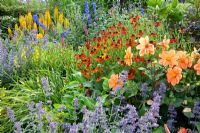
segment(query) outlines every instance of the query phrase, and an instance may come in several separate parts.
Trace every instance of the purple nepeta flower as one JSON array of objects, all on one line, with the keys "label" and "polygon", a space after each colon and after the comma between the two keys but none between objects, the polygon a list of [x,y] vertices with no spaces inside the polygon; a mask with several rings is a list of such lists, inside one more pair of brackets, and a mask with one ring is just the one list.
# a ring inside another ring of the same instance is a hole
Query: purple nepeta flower
[{"label": "purple nepeta flower", "polygon": [[64,133],[68,133],[70,129],[70,126],[72,126],[68,123],[64,123],[66,124],[63,124]]},{"label": "purple nepeta flower", "polygon": [[15,114],[14,116],[14,111],[9,107],[7,107],[7,114],[11,121],[14,122],[16,121]]},{"label": "purple nepeta flower", "polygon": [[73,123],[73,125],[71,125],[69,132],[70,133],[78,133],[78,130],[79,128],[77,124]]},{"label": "purple nepeta flower", "polygon": [[128,133],[132,133],[135,132],[137,125],[138,115],[135,107],[131,105],[128,104],[124,109],[124,110],[128,110],[128,112],[120,122],[120,124],[121,128],[125,131],[124,132]]},{"label": "purple nepeta flower", "polygon": [[75,98],[74,101],[73,105],[75,110],[78,110],[79,103],[78,102],[78,98]]},{"label": "purple nepeta flower", "polygon": [[163,98],[165,94],[167,89],[166,85],[163,83],[161,83],[159,88],[158,92]]},{"label": "purple nepeta flower", "polygon": [[51,95],[50,91],[49,80],[48,82],[48,77],[42,77],[41,79],[42,87],[46,96],[50,96]]},{"label": "purple nepeta flower", "polygon": [[58,109],[59,112],[63,112],[66,108],[66,106],[65,105],[61,105]]},{"label": "purple nepeta flower", "polygon": [[147,94],[148,88],[147,83],[143,83],[141,86],[141,90],[140,88],[141,92],[141,96],[145,98],[146,96],[147,98]]},{"label": "purple nepeta flower", "polygon": [[14,133],[22,133],[22,128],[21,127],[22,123],[20,122],[15,122],[15,128]]},{"label": "purple nepeta flower", "polygon": [[127,71],[123,71],[119,74],[119,78],[125,83],[128,79],[128,72]]},{"label": "purple nepeta flower", "polygon": [[153,129],[152,128],[158,127],[157,121],[159,117],[160,119],[159,111],[160,107],[159,107],[161,103],[161,96],[158,94],[156,94],[153,99],[153,104],[151,106],[149,111],[145,113],[145,115],[141,117],[138,121],[138,128],[137,133],[144,132],[149,132]]},{"label": "purple nepeta flower", "polygon": [[50,128],[50,133],[56,133],[57,123],[55,122],[50,122],[49,126]]},{"label": "purple nepeta flower", "polygon": [[27,106],[30,112],[31,110],[31,113],[34,109],[35,103],[34,102],[30,102]]},{"label": "purple nepeta flower", "polygon": [[145,9],[143,8],[141,8],[141,14],[143,17],[145,13]]}]

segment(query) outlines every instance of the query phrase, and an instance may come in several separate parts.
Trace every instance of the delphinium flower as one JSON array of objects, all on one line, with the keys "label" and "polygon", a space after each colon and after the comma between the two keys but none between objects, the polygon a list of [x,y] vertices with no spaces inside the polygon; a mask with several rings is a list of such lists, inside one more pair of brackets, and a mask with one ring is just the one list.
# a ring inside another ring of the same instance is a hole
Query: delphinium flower
[{"label": "delphinium flower", "polygon": [[144,16],[145,12],[144,8],[141,8],[141,15]]},{"label": "delphinium flower", "polygon": [[96,16],[97,13],[96,9],[97,5],[96,7],[96,2],[92,2],[93,7],[93,11]]},{"label": "delphinium flower", "polygon": [[84,15],[87,19],[88,23],[90,19],[89,3],[87,0],[86,0],[84,2]]},{"label": "delphinium flower", "polygon": [[200,102],[195,102],[193,109],[192,110],[193,115],[194,113],[194,119],[190,122],[194,127],[198,121],[199,123],[200,121]]},{"label": "delphinium flower", "polygon": [[22,133],[22,128],[21,127],[22,123],[20,122],[15,122],[15,128],[14,133]]},{"label": "delphinium flower", "polygon": [[49,126],[50,128],[50,133],[56,133],[57,125],[57,123],[55,122],[50,122]]},{"label": "delphinium flower", "polygon": [[148,88],[147,83],[143,83],[140,88],[141,94],[142,97],[145,98],[147,97]]},{"label": "delphinium flower", "polygon": [[127,104],[126,107],[123,108],[123,110],[127,111],[128,109],[128,111],[125,115],[120,122],[120,125],[123,131],[127,133],[131,133],[135,132],[137,126],[137,122],[138,118],[139,118],[135,107],[131,105]]},{"label": "delphinium flower", "polygon": [[15,114],[14,116],[14,111],[9,107],[7,107],[7,114],[11,121],[14,122],[16,121]]},{"label": "delphinium flower", "polygon": [[175,127],[175,123],[178,121],[175,120],[177,116],[177,113],[174,105],[170,105],[168,108],[168,117],[169,119],[167,121],[167,125],[170,131],[174,132],[175,130],[174,131]]},{"label": "delphinium flower", "polygon": [[138,124],[137,133],[146,132],[144,133],[148,132],[151,132],[152,128],[154,128],[158,127],[157,120],[158,122],[158,118],[160,118],[159,111],[160,107],[159,107],[161,103],[160,104],[161,100],[161,96],[158,93],[154,94],[153,102],[151,106],[149,111],[144,114],[145,115],[141,117],[138,121],[137,126]]},{"label": "delphinium flower", "polygon": [[46,96],[50,96],[51,95],[49,83],[48,77],[42,77],[41,79],[42,87],[43,91],[44,89],[44,93]]},{"label": "delphinium flower", "polygon": [[40,26],[44,29],[48,28],[43,24],[39,22],[39,19],[37,14],[36,14],[34,15],[33,16],[33,20],[36,24]]}]

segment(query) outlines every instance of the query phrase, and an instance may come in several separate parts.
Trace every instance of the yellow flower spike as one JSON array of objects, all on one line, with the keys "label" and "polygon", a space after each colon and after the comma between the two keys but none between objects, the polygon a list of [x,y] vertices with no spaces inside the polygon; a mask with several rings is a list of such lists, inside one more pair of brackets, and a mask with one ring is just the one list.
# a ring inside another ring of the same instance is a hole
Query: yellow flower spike
[{"label": "yellow flower spike", "polygon": [[43,34],[39,33],[38,35],[37,33],[37,38],[40,39],[44,38],[43,37]]},{"label": "yellow flower spike", "polygon": [[66,18],[65,19],[64,24],[64,28],[67,28],[65,29],[69,28],[70,24],[69,20]]},{"label": "yellow flower spike", "polygon": [[46,24],[48,25],[45,25],[49,28],[51,25],[51,20],[50,11],[48,10],[46,10],[45,15]]},{"label": "yellow flower spike", "polygon": [[57,6],[55,6],[54,11],[54,19],[57,20],[58,18],[58,10]]},{"label": "yellow flower spike", "polygon": [[37,28],[37,24],[35,22],[33,25],[33,29],[37,31],[38,29]]},{"label": "yellow flower spike", "polygon": [[8,33],[11,38],[12,35],[12,31],[9,26],[8,31]]},{"label": "yellow flower spike", "polygon": [[62,26],[63,23],[63,13],[61,12],[59,16],[58,21]]},{"label": "yellow flower spike", "polygon": [[15,24],[15,31],[18,31],[19,29],[18,24]]},{"label": "yellow flower spike", "polygon": [[38,62],[39,61],[40,53],[39,48],[37,47],[34,52],[33,59],[34,62]]}]

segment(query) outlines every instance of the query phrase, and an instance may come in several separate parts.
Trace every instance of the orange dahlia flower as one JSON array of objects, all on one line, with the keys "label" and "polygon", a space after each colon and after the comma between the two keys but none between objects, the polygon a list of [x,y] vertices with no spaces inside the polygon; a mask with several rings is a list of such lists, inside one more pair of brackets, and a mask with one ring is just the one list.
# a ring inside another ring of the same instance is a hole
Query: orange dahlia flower
[{"label": "orange dahlia flower", "polygon": [[139,40],[139,42],[140,44],[135,48],[140,50],[139,55],[142,56],[146,54],[154,54],[155,52],[155,50],[154,45],[149,42],[149,37],[147,36],[144,38],[141,37]]},{"label": "orange dahlia flower", "polygon": [[115,75],[114,73],[113,75],[111,75],[110,79],[108,81],[109,87],[113,89],[114,90],[119,89],[117,88],[122,88],[123,84],[123,81],[120,79],[118,74]]},{"label": "orange dahlia flower", "polygon": [[172,50],[168,51],[164,51],[158,56],[161,58],[159,62],[159,64],[166,66],[169,65],[170,67],[174,67],[172,66],[177,65],[177,58],[175,50]]},{"label": "orange dahlia flower", "polygon": [[198,75],[200,75],[200,58],[195,66],[194,64],[194,69],[196,70]]},{"label": "orange dahlia flower", "polygon": [[167,79],[168,83],[170,83],[174,86],[179,83],[182,78],[182,74],[180,73],[182,73],[182,69],[179,67],[176,67],[172,68],[168,68],[167,73]]},{"label": "orange dahlia flower", "polygon": [[180,128],[178,132],[179,133],[187,133],[187,129],[185,128]]},{"label": "orange dahlia flower", "polygon": [[133,63],[132,62],[133,55],[131,51],[131,47],[128,47],[127,50],[125,50],[126,53],[124,57],[125,61],[125,64],[129,66]]},{"label": "orange dahlia flower", "polygon": [[161,46],[163,50],[167,50],[169,47],[170,39],[166,39],[166,35],[165,34],[163,41],[158,44],[161,45]]},{"label": "orange dahlia flower", "polygon": [[192,57],[187,57],[187,53],[184,51],[179,51],[177,52],[178,58],[178,66],[183,69],[185,69],[192,66]]}]

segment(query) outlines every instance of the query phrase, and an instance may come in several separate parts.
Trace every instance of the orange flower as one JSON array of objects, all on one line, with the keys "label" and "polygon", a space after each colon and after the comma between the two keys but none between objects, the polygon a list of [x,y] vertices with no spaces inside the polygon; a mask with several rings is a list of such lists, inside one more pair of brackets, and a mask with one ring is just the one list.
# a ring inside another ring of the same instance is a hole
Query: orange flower
[{"label": "orange flower", "polygon": [[183,69],[187,69],[185,68],[190,67],[192,66],[192,58],[191,57],[187,57],[187,55],[185,51],[179,51],[177,52],[178,58],[178,66]]},{"label": "orange flower", "polygon": [[187,133],[187,129],[185,128],[180,128],[178,132],[179,133]]},{"label": "orange flower", "polygon": [[198,75],[200,75],[200,58],[195,66],[194,64],[194,70],[196,70]]},{"label": "orange flower", "polygon": [[144,38],[141,37],[139,40],[139,44],[140,43],[136,48],[140,50],[139,54],[141,55],[139,56],[142,56],[146,54],[154,54],[155,51],[154,46],[154,45],[149,43],[149,37],[147,36]]},{"label": "orange flower", "polygon": [[165,34],[163,41],[158,44],[161,45],[161,46],[163,50],[167,50],[169,47],[168,43],[169,44],[170,43],[170,39],[166,39],[166,35]]},{"label": "orange flower", "polygon": [[125,64],[129,66],[132,64],[133,53],[132,55],[131,51],[131,47],[127,47],[129,48],[126,50],[125,49],[126,55],[124,56],[125,62]]},{"label": "orange flower", "polygon": [[179,83],[182,78],[182,74],[180,73],[182,73],[182,69],[179,67],[176,67],[172,68],[168,68],[167,73],[167,79],[168,83],[170,83],[174,86]]},{"label": "orange flower", "polygon": [[121,80],[120,79],[118,74],[115,75],[114,73],[113,75],[111,75],[110,79],[108,81],[109,87],[113,89],[114,90],[115,90],[122,87],[123,85],[123,81]]},{"label": "orange flower", "polygon": [[172,66],[177,65],[177,58],[175,50],[172,50],[168,51],[164,51],[158,56],[161,58],[159,62],[159,64],[166,66],[169,65],[170,67],[174,67]]}]

